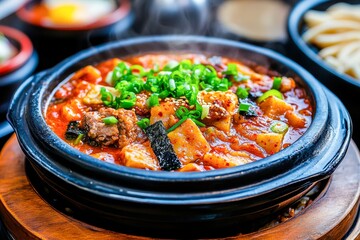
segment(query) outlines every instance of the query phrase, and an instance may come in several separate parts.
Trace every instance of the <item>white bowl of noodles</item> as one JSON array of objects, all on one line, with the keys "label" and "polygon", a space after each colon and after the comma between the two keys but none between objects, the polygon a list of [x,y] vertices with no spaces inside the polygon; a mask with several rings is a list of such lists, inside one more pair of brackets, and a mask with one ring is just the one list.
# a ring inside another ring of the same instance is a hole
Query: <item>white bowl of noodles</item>
[{"label": "white bowl of noodles", "polygon": [[303,17],[308,28],[302,36],[304,41],[315,46],[319,49],[318,55],[328,64],[339,72],[349,75],[358,81],[360,81],[360,4],[353,5],[348,3],[340,2],[329,7],[326,11],[310,10]]}]

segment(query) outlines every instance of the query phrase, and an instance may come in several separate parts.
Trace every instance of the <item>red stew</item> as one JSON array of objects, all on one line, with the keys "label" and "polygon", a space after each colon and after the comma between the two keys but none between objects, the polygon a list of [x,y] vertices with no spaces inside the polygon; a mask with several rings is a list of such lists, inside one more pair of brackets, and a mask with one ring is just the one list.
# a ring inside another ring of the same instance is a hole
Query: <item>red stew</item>
[{"label": "red stew", "polygon": [[[94,66],[86,66],[71,76],[69,80],[56,90],[46,112],[46,120],[51,129],[61,138],[80,151],[101,160],[130,167],[152,170],[203,171],[235,166],[252,162],[273,154],[290,145],[304,133],[311,123],[313,111],[311,102],[304,89],[290,77],[268,75],[263,68],[250,68],[239,61],[218,57],[207,57],[202,55],[188,54],[169,55],[151,54],[123,59],[111,59]],[[160,121],[167,132],[154,137],[168,140],[180,164],[176,168],[166,169],[161,166],[158,154],[145,130]]]}]

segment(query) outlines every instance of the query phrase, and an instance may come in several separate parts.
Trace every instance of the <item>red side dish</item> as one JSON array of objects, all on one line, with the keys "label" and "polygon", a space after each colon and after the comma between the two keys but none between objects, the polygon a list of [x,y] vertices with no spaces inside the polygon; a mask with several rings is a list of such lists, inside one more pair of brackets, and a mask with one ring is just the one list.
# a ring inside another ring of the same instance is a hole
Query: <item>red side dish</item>
[{"label": "red side dish", "polygon": [[94,66],[86,66],[75,73],[61,86],[55,91],[46,113],[46,120],[51,129],[61,138],[80,151],[101,160],[126,166],[150,170],[187,171],[203,171],[236,166],[252,162],[273,154],[290,145],[304,133],[311,123],[313,111],[311,102],[304,89],[291,78],[284,76],[271,76],[262,68],[251,68],[238,61],[220,57],[211,57],[193,54],[149,54],[125,59],[111,59]]}]

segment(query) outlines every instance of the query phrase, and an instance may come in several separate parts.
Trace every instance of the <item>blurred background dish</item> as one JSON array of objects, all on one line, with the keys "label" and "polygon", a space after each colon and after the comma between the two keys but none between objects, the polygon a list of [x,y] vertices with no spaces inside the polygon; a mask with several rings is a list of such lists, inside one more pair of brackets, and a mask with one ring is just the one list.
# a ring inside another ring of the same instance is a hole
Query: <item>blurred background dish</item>
[{"label": "blurred background dish", "polygon": [[[283,1],[277,0],[259,0],[255,1],[249,0],[229,0],[220,5],[217,11],[217,18],[220,24],[226,28],[226,30],[245,38],[263,42],[268,41],[284,41],[286,38],[286,20],[290,7],[288,4]],[[258,17],[254,18],[254,13],[256,12],[257,16]]]},{"label": "blurred background dish", "polygon": [[30,1],[22,7],[21,7],[17,13],[20,18],[24,21],[37,26],[50,29],[67,30],[90,30],[110,25],[118,21],[125,16],[129,9],[129,2],[124,0],[120,1],[114,0],[94,0],[90,1],[84,0],[45,0],[41,1]]},{"label": "blurred background dish", "polygon": [[29,35],[38,51],[41,60],[38,70],[51,67],[56,63],[69,56],[83,49],[121,37],[127,31],[131,25],[133,20],[133,15],[131,9],[131,5],[129,0],[94,0],[90,1],[82,0],[71,1],[67,0],[44,0],[42,1],[30,0],[19,9],[16,14],[15,25],[20,29]]},{"label": "blurred background dish", "polygon": [[15,91],[21,83],[31,75],[33,74],[38,62],[38,57],[29,38],[24,34],[16,29],[4,26],[0,26],[0,103],[0,145],[2,145],[3,140],[13,131],[6,121],[5,115],[12,96]]},{"label": "blurred background dish", "polygon": [[94,0],[90,1],[82,0],[44,0],[44,1],[34,5],[28,13],[30,18],[33,23],[38,25],[45,26],[49,26],[55,28],[78,27],[88,25],[96,22],[103,18],[107,15],[113,13],[116,7],[114,0]]},{"label": "blurred background dish", "polygon": [[27,1],[25,0],[15,0],[17,1],[11,0],[0,0],[0,20],[5,18],[6,17],[10,15],[14,12],[22,5]]},{"label": "blurred background dish", "polygon": [[214,25],[210,30],[210,34],[216,36],[241,41],[276,50],[286,55],[286,52],[283,46],[287,39],[286,30],[286,23],[288,14],[290,10],[297,1],[298,0],[259,0],[255,1],[251,0],[225,0],[221,1],[213,1],[213,18]]},{"label": "blurred background dish", "polygon": [[[320,81],[340,98],[350,112],[354,125],[354,138],[358,143],[360,139],[360,135],[358,123],[360,122],[360,112],[358,111],[357,100],[360,93],[360,82],[356,80],[352,77],[344,73],[339,72],[335,68],[324,61],[318,54],[320,49],[316,46],[305,41],[303,37],[306,31],[310,27],[306,24],[304,16],[312,10],[321,11],[326,11],[327,9],[335,4],[339,3],[339,1],[309,0],[305,1],[300,1],[292,10],[288,19],[288,33],[289,37],[288,46],[290,56],[303,65],[307,69]],[[343,32],[344,29],[338,29],[334,30],[328,29],[323,30],[327,34]],[[355,0],[347,0],[341,2],[353,5],[357,4],[359,6],[359,1]],[[360,16],[360,13],[356,16]]]},{"label": "blurred background dish", "polygon": [[1,32],[0,34],[0,65],[4,63],[15,55],[17,51],[15,48],[9,41]]},{"label": "blurred background dish", "polygon": [[360,3],[355,5],[340,2],[331,6],[325,11],[310,10],[303,16],[308,29],[304,33],[302,37],[305,42],[311,44],[319,49],[318,55],[329,65],[334,68],[340,73],[343,73],[352,77],[356,80],[360,81]]}]

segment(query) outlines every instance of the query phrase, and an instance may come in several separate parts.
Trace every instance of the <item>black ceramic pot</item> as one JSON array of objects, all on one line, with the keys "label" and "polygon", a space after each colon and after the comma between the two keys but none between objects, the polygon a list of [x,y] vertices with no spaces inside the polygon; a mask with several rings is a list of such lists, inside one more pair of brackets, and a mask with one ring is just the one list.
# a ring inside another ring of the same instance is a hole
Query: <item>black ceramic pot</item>
[{"label": "black ceramic pot", "polygon": [[[352,127],[350,117],[341,102],[331,93],[323,88],[312,75],[290,60],[272,51],[236,42],[214,38],[183,36],[165,36],[161,37],[147,37],[117,42],[81,52],[59,64],[55,67],[32,77],[21,86],[14,98],[8,114],[9,119],[17,134],[19,142],[31,166],[46,185],[68,200],[71,204],[107,227],[120,231],[143,235],[167,237],[191,237],[222,236],[237,233],[244,226],[264,219],[302,196],[313,183],[329,177],[344,157],[351,138]],[[311,126],[303,136],[287,148],[267,158],[248,164],[231,168],[211,171],[190,173],[149,171],[121,166],[100,161],[74,149],[53,133],[44,120],[43,114],[55,88],[72,73],[82,67],[116,56],[120,58],[131,55],[170,51],[186,51],[227,57],[255,63],[278,72],[283,75],[294,77],[298,83],[304,87],[312,100],[315,112]]]},{"label": "black ceramic pot", "polygon": [[116,5],[116,9],[111,13],[91,24],[75,26],[67,26],[47,25],[37,21],[31,12],[34,5],[39,3],[39,0],[32,0],[25,3],[16,13],[17,18],[15,22],[18,28],[28,34],[39,54],[41,61],[38,69],[42,70],[52,67],[57,63],[81,50],[103,43],[122,38],[126,35],[128,30],[132,24],[134,19],[134,16],[131,10],[131,4],[129,0],[113,0]]},{"label": "black ceramic pot", "polygon": [[[301,64],[320,81],[341,99],[349,111],[354,123],[354,138],[358,145],[360,142],[360,113],[357,102],[357,99],[360,93],[360,81],[357,81],[349,76],[338,72],[322,60],[317,54],[318,50],[316,47],[309,45],[302,39],[302,35],[306,29],[306,26],[303,18],[305,13],[311,10],[315,10],[324,11],[332,5],[339,3],[339,1],[331,0],[309,0],[305,1],[301,1],[294,7],[289,16],[287,25],[289,40],[287,49],[292,58]],[[344,0],[343,2],[351,4],[359,4],[359,0]]]}]

